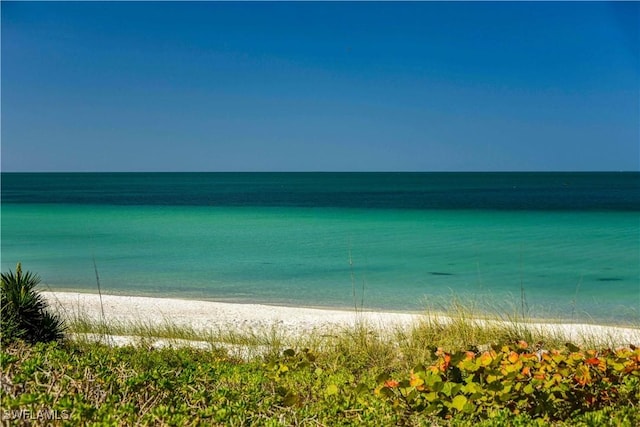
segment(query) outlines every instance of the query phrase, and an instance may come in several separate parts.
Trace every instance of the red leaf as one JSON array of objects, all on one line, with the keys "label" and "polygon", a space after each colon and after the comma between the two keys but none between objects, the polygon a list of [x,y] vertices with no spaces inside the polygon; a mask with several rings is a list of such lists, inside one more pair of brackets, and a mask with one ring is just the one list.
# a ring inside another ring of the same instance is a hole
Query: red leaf
[{"label": "red leaf", "polygon": [[586,364],[594,366],[598,366],[600,364],[600,360],[596,357],[591,357],[593,358],[586,359],[585,362]]}]

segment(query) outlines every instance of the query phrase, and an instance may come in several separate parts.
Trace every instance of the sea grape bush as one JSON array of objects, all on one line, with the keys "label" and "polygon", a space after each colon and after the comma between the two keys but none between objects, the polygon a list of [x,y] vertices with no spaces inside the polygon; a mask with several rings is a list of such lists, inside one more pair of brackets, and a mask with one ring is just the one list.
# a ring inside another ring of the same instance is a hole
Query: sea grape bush
[{"label": "sea grape bush", "polygon": [[[353,375],[336,374],[335,372],[329,375],[317,362],[317,355],[306,348],[300,351],[288,349],[283,352],[281,357],[270,361],[264,365],[270,378],[274,381],[276,394],[280,396],[280,404],[289,407],[298,407],[315,396],[345,410],[357,404],[365,404],[362,397],[370,394],[370,389],[365,383],[357,381]],[[291,373],[296,373],[295,378],[288,378]]]},{"label": "sea grape bush", "polygon": [[601,409],[613,405],[637,404],[640,400],[640,349],[634,346],[612,350],[583,350],[571,344],[560,350],[536,350],[523,340],[514,345],[497,346],[483,352],[464,351],[446,352],[441,349],[435,351],[435,362],[429,366],[416,366],[407,378],[395,379],[386,374],[379,375],[375,393],[385,398],[395,407],[409,413],[418,412],[445,418],[462,417],[473,419],[490,418],[506,410],[513,414],[527,414],[535,418],[548,421],[564,419],[573,415]]}]

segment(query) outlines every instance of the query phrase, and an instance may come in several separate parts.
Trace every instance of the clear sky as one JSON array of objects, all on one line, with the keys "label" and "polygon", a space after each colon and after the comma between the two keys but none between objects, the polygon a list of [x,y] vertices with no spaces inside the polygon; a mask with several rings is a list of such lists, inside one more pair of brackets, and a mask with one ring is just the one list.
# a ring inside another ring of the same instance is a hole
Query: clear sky
[{"label": "clear sky", "polygon": [[393,3],[290,3],[20,2],[1,1],[1,152],[2,171],[465,171],[640,170],[640,3],[567,3],[549,2],[445,3],[427,2]]}]

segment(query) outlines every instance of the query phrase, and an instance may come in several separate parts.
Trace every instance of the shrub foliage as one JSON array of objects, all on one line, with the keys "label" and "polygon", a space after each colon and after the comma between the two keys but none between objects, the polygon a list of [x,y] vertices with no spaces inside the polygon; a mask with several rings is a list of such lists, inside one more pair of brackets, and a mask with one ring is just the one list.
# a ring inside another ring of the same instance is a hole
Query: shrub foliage
[{"label": "shrub foliage", "polygon": [[458,351],[450,353],[440,350],[436,351],[436,362],[428,366],[418,366],[411,371],[409,376],[396,380],[385,374],[379,375],[376,393],[387,399],[392,405],[405,411],[432,414],[442,418],[457,416],[480,419],[495,416],[505,409],[514,414],[524,414],[547,421],[567,419],[573,415],[602,409],[614,405],[632,405],[640,401],[640,348],[632,347],[613,350],[583,350],[571,344],[560,350],[532,350],[526,342],[520,341],[517,345],[497,347],[484,352]]},{"label": "shrub foliage", "polygon": [[[639,349],[593,352],[567,349],[540,354],[522,348],[496,349],[476,354],[460,351],[449,353],[441,352],[431,365],[376,379],[374,369],[360,371],[327,363],[322,352],[286,350],[277,357],[260,360],[241,361],[229,358],[224,351],[138,347],[114,348],[99,344],[68,342],[31,345],[18,341],[0,350],[1,383],[0,405],[7,420],[18,421],[26,414],[54,414],[59,425],[292,426],[394,426],[463,426],[467,427],[552,425],[557,426],[640,426],[638,366]],[[36,419],[32,425],[50,425],[47,419]]]}]

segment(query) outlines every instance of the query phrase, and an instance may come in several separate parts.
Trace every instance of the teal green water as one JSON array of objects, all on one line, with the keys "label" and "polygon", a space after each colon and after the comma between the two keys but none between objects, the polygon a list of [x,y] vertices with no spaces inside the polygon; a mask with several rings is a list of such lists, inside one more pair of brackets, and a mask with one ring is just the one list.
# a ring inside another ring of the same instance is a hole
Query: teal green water
[{"label": "teal green water", "polygon": [[513,313],[518,309],[533,317],[634,324],[640,324],[640,173],[141,173],[2,174],[1,262],[3,272],[21,261],[25,268],[39,273],[47,286],[54,289],[97,291],[94,258],[103,292],[288,305],[416,311],[450,301],[452,295],[487,310]]},{"label": "teal green water", "polygon": [[445,301],[451,294],[483,304],[521,308],[521,285],[530,315],[631,323],[638,320],[639,284],[638,214],[631,212],[537,212],[441,210],[424,211],[315,208],[269,208],[145,206],[93,206],[44,204],[2,205],[2,265],[3,271],[21,261],[26,268],[39,272],[46,284],[55,289],[96,289],[92,257],[95,258],[104,292],[309,306],[354,307],[354,281],[357,305],[372,309],[421,310],[429,302]]}]

